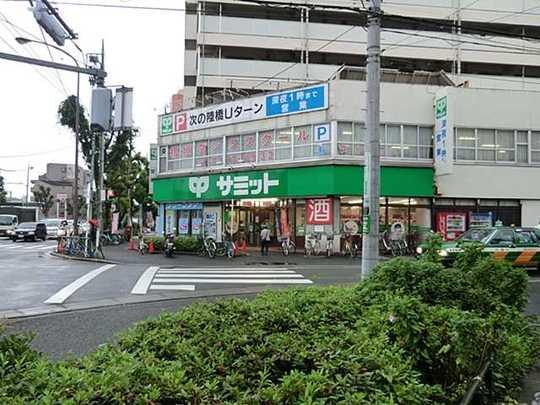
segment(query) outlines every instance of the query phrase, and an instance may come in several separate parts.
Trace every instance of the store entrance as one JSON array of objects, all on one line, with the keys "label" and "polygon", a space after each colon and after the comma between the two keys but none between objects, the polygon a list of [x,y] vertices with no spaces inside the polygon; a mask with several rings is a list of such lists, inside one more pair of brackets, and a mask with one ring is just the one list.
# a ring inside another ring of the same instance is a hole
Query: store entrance
[{"label": "store entrance", "polygon": [[[293,209],[286,202],[275,199],[270,200],[243,200],[234,202],[234,206],[231,210],[231,203],[225,204],[225,222],[226,232],[230,233],[232,225],[234,238],[239,241],[246,240],[247,245],[253,247],[260,246],[260,233],[263,226],[267,226],[270,231],[272,245],[278,245],[282,234],[285,232],[292,232],[287,229],[292,229],[289,219],[293,217]],[[284,226],[286,222],[288,226]]]}]

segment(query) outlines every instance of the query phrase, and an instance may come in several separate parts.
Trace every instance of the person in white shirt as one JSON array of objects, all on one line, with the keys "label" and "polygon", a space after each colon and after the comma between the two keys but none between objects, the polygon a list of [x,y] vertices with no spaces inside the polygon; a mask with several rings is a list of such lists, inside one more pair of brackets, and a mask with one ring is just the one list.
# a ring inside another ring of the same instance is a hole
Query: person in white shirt
[{"label": "person in white shirt", "polygon": [[269,244],[271,239],[270,236],[270,231],[267,226],[268,225],[263,225],[262,229],[260,233],[261,245],[261,255],[264,256],[268,256],[269,252]]}]

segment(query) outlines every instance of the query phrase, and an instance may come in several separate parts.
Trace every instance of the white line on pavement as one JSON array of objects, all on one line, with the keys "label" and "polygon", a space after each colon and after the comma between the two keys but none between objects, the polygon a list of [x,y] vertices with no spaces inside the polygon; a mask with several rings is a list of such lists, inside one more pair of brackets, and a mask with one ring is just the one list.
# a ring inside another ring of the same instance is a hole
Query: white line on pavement
[{"label": "white line on pavement", "polygon": [[225,271],[221,270],[213,271],[215,270],[201,270],[193,269],[182,271],[170,271],[161,269],[158,274],[234,274],[291,274],[295,274],[295,272],[291,270],[286,270],[280,271],[278,270],[274,271],[262,270],[258,271],[254,270],[237,270],[233,269]]},{"label": "white line on pavement", "polygon": [[13,246],[6,248],[10,250],[15,249],[20,249],[24,247],[22,246]]},{"label": "white line on pavement", "polygon": [[47,246],[39,248],[37,249],[40,250],[51,249],[56,248],[57,245],[49,245],[51,246]]},{"label": "white line on pavement", "polygon": [[69,297],[79,289],[96,277],[102,273],[116,266],[109,264],[89,272],[73,282],[59,291],[44,302],[44,303],[49,304],[61,304],[65,302]]},{"label": "white line on pavement", "polygon": [[150,286],[150,290],[169,290],[188,291],[195,291],[195,285],[164,285],[152,284],[154,285]]},{"label": "white line on pavement", "polygon": [[159,267],[152,266],[148,268],[141,276],[133,288],[130,294],[146,294],[154,276],[159,269]]},{"label": "white line on pavement", "polygon": [[235,273],[227,274],[206,274],[196,273],[174,274],[161,274],[161,272],[156,275],[155,279],[168,278],[177,278],[179,279],[192,277],[207,278],[258,278],[303,278],[302,274],[251,274],[239,274]]},{"label": "white line on pavement", "polygon": [[[215,279],[193,278],[184,278],[180,281],[188,283],[195,283],[218,284],[313,284],[312,280],[304,279]],[[159,281],[161,283],[178,283],[181,279],[164,278],[160,278]]]},{"label": "white line on pavement", "polygon": [[538,279],[529,279],[529,283],[540,283],[540,278]]},{"label": "white line on pavement", "polygon": [[263,271],[278,272],[280,271],[295,272],[283,267],[263,267],[265,268],[257,267],[213,267],[195,268],[187,267],[185,268],[162,268],[159,272],[185,272],[183,271],[192,272],[203,272],[218,271],[227,272],[225,271],[234,272],[240,271],[257,272],[265,272]]}]

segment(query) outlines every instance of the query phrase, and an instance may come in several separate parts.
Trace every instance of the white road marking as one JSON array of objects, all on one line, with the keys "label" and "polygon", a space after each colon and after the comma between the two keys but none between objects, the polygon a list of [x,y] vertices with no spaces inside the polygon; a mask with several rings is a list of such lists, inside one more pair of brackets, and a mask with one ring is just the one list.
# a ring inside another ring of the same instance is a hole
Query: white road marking
[{"label": "white road marking", "polygon": [[158,274],[181,274],[179,275],[186,274],[296,274],[295,271],[290,270],[276,271],[271,271],[263,270],[259,271],[245,270],[236,270],[231,270],[226,271],[216,270],[218,271],[212,270],[189,270],[178,272],[180,271],[174,271],[160,270]]},{"label": "white road marking", "polygon": [[57,245],[49,245],[51,246],[47,246],[39,248],[37,249],[39,250],[52,249],[57,247]]},{"label": "white road marking", "polygon": [[[313,284],[312,280],[304,279],[215,279],[193,278],[182,278],[181,281],[188,283],[223,284]],[[181,280],[178,279],[166,278],[160,278],[159,281],[161,283],[177,283]]]},{"label": "white road marking", "polygon": [[133,288],[130,294],[146,294],[154,276],[159,269],[159,267],[149,267],[141,276]]},{"label": "white road marking", "polygon": [[538,279],[529,279],[529,283],[540,283],[540,278]]},{"label": "white road marking", "polygon": [[224,272],[255,272],[259,273],[270,272],[283,272],[294,273],[294,271],[282,267],[280,268],[270,268],[266,267],[262,268],[254,267],[216,267],[194,268],[189,268],[165,268],[160,270],[160,272],[176,272],[174,273],[183,272],[195,272],[199,273]]},{"label": "white road marking", "polygon": [[10,250],[15,249],[20,249],[24,247],[22,246],[13,246],[6,248]]},{"label": "white road marking", "polygon": [[59,291],[44,302],[44,303],[49,304],[62,304],[74,293],[89,282],[102,273],[110,269],[115,267],[116,265],[109,264],[89,272],[73,282]]},{"label": "white road marking", "polygon": [[24,250],[30,250],[37,249],[44,246],[45,245],[35,245],[33,246],[25,247]]},{"label": "white road marking", "polygon": [[246,278],[304,278],[301,274],[252,274],[254,273],[244,274],[233,273],[227,274],[208,274],[196,273],[174,274],[163,274],[160,272],[155,276],[156,280],[160,278],[177,278],[179,279],[192,277],[207,278]]},{"label": "white road marking", "polygon": [[148,289],[153,290],[168,290],[187,291],[195,291],[195,285],[164,285],[154,284]]}]

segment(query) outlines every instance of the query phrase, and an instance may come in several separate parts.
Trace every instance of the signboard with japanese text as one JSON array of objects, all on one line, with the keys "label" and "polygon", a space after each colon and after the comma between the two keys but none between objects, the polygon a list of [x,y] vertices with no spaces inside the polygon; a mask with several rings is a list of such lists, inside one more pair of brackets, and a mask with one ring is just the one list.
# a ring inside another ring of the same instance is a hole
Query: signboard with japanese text
[{"label": "signboard with japanese text", "polygon": [[437,175],[443,175],[453,173],[453,127],[451,119],[451,107],[450,103],[451,99],[450,95],[447,89],[441,90],[443,91],[438,92],[435,101],[435,121],[434,144],[434,160],[436,172]]},{"label": "signboard with japanese text", "polygon": [[151,180],[157,176],[158,172],[158,144],[150,144],[149,161],[149,189],[150,195],[153,191],[153,184]]},{"label": "signboard with japanese text", "polygon": [[331,225],[333,222],[333,202],[331,198],[326,198],[322,199],[306,199],[306,224],[311,225]]},{"label": "signboard with japanese text", "polygon": [[[363,178],[364,168],[358,165],[348,166],[321,165],[323,166],[229,172],[154,179],[154,198],[156,202],[171,203],[199,203],[207,201],[215,201],[246,200],[262,198],[313,198],[337,195],[363,195]],[[433,168],[382,167],[381,171],[382,183],[380,192],[389,197],[405,195],[413,197],[433,196]],[[173,206],[167,203],[167,209]]]},{"label": "signboard with japanese text", "polygon": [[159,136],[164,136],[202,129],[262,119],[320,110],[328,108],[328,84],[306,87],[273,94],[242,99],[235,101],[161,116],[159,124]]}]

